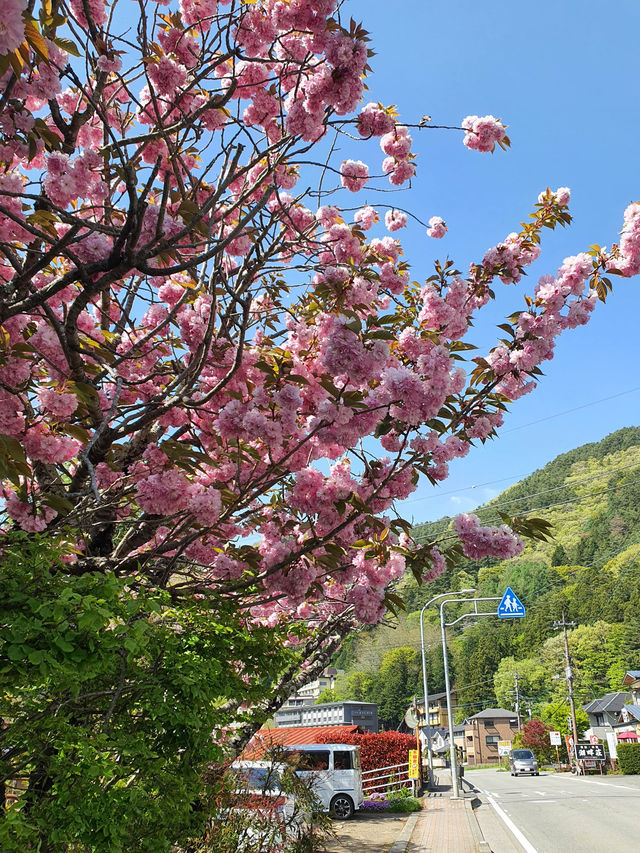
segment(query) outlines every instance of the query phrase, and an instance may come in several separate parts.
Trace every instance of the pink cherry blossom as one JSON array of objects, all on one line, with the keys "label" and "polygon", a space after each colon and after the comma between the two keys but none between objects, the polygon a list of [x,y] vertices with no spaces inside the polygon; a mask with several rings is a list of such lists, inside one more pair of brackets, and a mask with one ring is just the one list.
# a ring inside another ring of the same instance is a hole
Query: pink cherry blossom
[{"label": "pink cherry blossom", "polygon": [[434,216],[429,219],[429,227],[427,230],[427,235],[435,239],[442,239],[448,230],[445,221],[440,217]]},{"label": "pink cherry blossom", "polygon": [[392,232],[402,229],[406,226],[407,218],[406,213],[393,209],[387,211],[385,215],[385,224],[388,230]]},{"label": "pink cherry blossom", "polygon": [[462,121],[462,126],[466,131],[463,141],[464,145],[472,150],[476,150],[482,152],[491,152],[495,149],[495,144],[503,140],[506,134],[505,126],[497,119],[490,115],[482,117],[473,115],[465,117]]},{"label": "pink cherry blossom", "polygon": [[24,21],[22,15],[27,7],[27,0],[7,0],[3,3],[2,16],[0,20],[0,56],[3,56],[15,50],[23,42],[25,33]]},{"label": "pink cherry blossom", "polygon": [[369,179],[369,170],[367,165],[361,161],[348,160],[343,162],[340,169],[342,185],[352,192],[357,192],[363,188]]},{"label": "pink cherry blossom", "polygon": [[368,230],[379,220],[379,216],[376,210],[373,207],[367,206],[360,209],[354,214],[354,221],[358,226],[364,230]]}]

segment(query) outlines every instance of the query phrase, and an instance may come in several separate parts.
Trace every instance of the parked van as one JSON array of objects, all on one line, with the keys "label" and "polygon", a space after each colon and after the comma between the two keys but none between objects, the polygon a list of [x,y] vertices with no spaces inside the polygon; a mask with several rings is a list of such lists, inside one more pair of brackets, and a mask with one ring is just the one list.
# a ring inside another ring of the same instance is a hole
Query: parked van
[{"label": "parked van", "polygon": [[[259,843],[260,849],[264,849],[265,843],[278,849],[289,840],[298,837],[302,816],[296,806],[295,799],[281,790],[281,776],[285,769],[281,763],[266,761],[239,761],[231,764],[232,773],[236,783],[234,800],[231,806],[231,815],[242,811],[246,818],[246,825],[239,831],[237,853],[251,853]],[[220,819],[226,819],[226,814],[219,814]]]},{"label": "parked van", "polygon": [[343,744],[310,744],[286,746],[285,750],[294,758],[296,771],[301,778],[309,780],[314,792],[321,802],[325,811],[329,811],[335,818],[346,819],[352,817],[354,811],[360,808],[363,800],[362,775],[358,746]]}]

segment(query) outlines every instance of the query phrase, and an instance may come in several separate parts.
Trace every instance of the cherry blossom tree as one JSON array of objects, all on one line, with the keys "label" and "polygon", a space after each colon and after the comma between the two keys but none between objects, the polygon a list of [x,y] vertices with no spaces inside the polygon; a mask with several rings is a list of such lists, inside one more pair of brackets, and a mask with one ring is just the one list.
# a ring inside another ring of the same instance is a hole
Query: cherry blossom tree
[{"label": "cherry blossom tree", "polygon": [[[256,705],[255,726],[296,686],[322,668],[345,636],[362,623],[375,623],[396,603],[392,585],[409,568],[422,580],[434,579],[457,555],[511,557],[523,547],[517,534],[535,532],[535,525],[522,519],[497,527],[481,527],[474,516],[460,516],[449,539],[419,545],[395,507],[426,477],[433,485],[447,478],[447,463],[498,433],[508,403],[531,391],[561,332],[582,325],[611,288],[610,275],[635,275],[640,269],[640,204],[626,209],[620,244],[567,258],[555,275],[545,275],[504,324],[495,348],[470,360],[469,326],[501,285],[515,287],[539,255],[543,230],[570,223],[568,189],[542,192],[529,220],[462,273],[448,260],[421,284],[412,280],[397,234],[407,223],[407,211],[361,205],[362,188],[408,188],[417,168],[411,133],[435,131],[431,125],[403,123],[393,107],[365,100],[370,38],[336,0],[140,0],[124,4],[99,0],[5,0],[0,28],[0,320],[2,328],[0,379],[0,468],[3,481],[5,538],[15,530],[52,536],[64,554],[55,571],[71,577],[110,573],[138,588],[166,590],[174,603],[192,600],[234,608],[246,624],[283,630],[297,656]],[[472,152],[509,147],[504,124],[491,116],[468,116],[453,131]],[[375,137],[383,154],[377,162],[334,158],[335,140],[344,140],[350,152]],[[424,239],[444,237],[446,223],[433,215]]]}]

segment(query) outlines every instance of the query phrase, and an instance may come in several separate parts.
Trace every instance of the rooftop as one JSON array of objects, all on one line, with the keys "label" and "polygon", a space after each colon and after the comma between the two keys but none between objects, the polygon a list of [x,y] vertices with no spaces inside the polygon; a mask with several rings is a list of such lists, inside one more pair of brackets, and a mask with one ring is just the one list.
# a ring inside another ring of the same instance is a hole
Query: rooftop
[{"label": "rooftop", "polygon": [[631,694],[624,692],[611,692],[583,706],[583,709],[589,714],[608,712],[614,714],[619,713],[622,709],[631,699]]},{"label": "rooftop", "polygon": [[360,727],[353,725],[342,725],[340,726],[301,727],[294,727],[267,729],[263,729],[257,732],[245,748],[240,758],[244,760],[254,760],[262,758],[269,749],[275,746],[307,745],[327,742],[327,735],[331,738],[341,736],[347,733],[351,734],[361,732]]},{"label": "rooftop", "polygon": [[470,720],[478,719],[509,718],[516,718],[516,714],[513,710],[509,710],[501,708],[488,708],[490,709],[485,709],[468,718]]}]

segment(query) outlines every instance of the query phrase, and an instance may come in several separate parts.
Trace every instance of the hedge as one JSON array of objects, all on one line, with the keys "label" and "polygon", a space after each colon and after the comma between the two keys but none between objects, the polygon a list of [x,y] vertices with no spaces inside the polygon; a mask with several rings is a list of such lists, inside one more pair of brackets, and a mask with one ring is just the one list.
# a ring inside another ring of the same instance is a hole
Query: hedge
[{"label": "hedge", "polygon": [[414,736],[393,731],[361,734],[345,732],[325,736],[321,742],[342,743],[360,746],[360,754],[361,766],[364,771],[401,764],[408,761],[409,750],[416,749],[416,740]]},{"label": "hedge", "polygon": [[629,775],[640,774],[640,743],[626,744],[618,743],[617,748],[617,753],[619,766],[623,773]]}]

